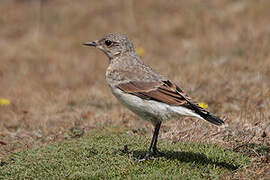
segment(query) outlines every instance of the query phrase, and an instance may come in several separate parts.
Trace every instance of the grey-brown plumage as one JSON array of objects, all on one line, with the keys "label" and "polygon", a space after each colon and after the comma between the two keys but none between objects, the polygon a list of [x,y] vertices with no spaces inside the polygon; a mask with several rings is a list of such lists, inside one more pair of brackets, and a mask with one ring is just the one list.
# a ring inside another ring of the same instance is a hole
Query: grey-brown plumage
[{"label": "grey-brown plumage", "polygon": [[84,45],[93,46],[103,51],[108,57],[110,62],[106,72],[106,80],[110,87],[113,93],[117,98],[120,101],[132,111],[138,115],[143,119],[150,121],[154,124],[155,130],[150,147],[145,159],[147,159],[157,154],[157,150],[156,147],[159,129],[162,121],[170,119],[182,115],[195,117],[206,120],[216,125],[220,125],[224,123],[223,121],[209,112],[202,108],[189,97],[175,84],[163,76],[155,72],[148,66],[146,66],[138,56],[132,43],[126,36],[117,33],[113,33],[105,36],[100,40],[84,43]]}]

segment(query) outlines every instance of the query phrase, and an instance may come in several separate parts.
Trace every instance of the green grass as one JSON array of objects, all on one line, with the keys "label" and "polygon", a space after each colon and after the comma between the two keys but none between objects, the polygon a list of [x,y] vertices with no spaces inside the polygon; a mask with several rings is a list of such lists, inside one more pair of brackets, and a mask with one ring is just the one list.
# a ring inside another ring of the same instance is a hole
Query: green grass
[{"label": "green grass", "polygon": [[142,162],[134,162],[135,159],[143,155],[149,144],[150,139],[133,135],[129,135],[126,130],[122,130],[117,128],[109,128],[105,130],[94,130],[89,133],[85,134],[83,138],[69,140],[65,142],[49,145],[36,149],[31,149],[26,151],[13,154],[0,163],[0,179],[18,179],[22,178],[31,179],[66,179],[109,179],[113,178],[118,179],[125,179],[128,177],[132,179],[144,179],[148,178],[167,179],[215,179],[219,177],[239,170],[244,166],[248,165],[249,159],[241,155],[214,145],[189,143],[173,143],[166,141],[160,141],[159,146],[161,151],[167,155],[150,161]]}]

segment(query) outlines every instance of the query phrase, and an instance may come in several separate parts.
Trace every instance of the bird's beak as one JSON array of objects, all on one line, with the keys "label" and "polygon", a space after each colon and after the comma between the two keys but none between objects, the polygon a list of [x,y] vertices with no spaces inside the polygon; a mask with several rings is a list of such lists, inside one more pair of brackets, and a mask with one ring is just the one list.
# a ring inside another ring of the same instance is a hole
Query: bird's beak
[{"label": "bird's beak", "polygon": [[91,41],[83,43],[83,45],[87,46],[91,46],[96,47],[98,45],[97,42],[98,41]]}]

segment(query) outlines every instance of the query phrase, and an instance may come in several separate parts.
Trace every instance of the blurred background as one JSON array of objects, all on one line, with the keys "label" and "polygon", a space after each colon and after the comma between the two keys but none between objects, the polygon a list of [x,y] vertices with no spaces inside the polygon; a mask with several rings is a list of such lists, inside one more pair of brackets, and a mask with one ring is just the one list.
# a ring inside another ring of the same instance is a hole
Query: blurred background
[{"label": "blurred background", "polygon": [[0,7],[0,126],[0,158],[12,152],[64,139],[67,131],[71,128],[76,128],[83,131],[88,131],[96,127],[118,126],[131,128],[133,133],[151,135],[152,125],[140,120],[119,103],[112,95],[105,81],[105,70],[108,65],[108,61],[104,54],[94,49],[81,46],[86,41],[99,39],[104,35],[111,32],[119,32],[125,34],[133,41],[145,63],[183,87],[186,93],[196,101],[204,103],[208,109],[226,120],[226,125],[218,128],[199,120],[190,118],[181,118],[163,124],[161,138],[176,141],[195,141],[215,143],[227,147],[231,147],[237,142],[254,142],[269,145],[270,121],[270,22],[270,1],[266,0],[218,0],[201,1],[197,0],[171,0],[167,1],[159,0],[136,1],[130,0],[106,0],[96,1],[82,0],[78,1],[70,0],[0,0]]}]

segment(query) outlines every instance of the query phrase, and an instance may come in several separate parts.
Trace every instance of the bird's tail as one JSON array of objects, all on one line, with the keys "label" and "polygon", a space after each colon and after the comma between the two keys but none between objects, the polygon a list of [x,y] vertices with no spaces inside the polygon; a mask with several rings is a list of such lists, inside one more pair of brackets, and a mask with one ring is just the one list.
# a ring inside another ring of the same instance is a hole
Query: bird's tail
[{"label": "bird's tail", "polygon": [[224,121],[214,115],[209,112],[205,111],[208,113],[202,112],[198,113],[203,119],[211,123],[219,126],[220,125],[224,124]]},{"label": "bird's tail", "polygon": [[211,123],[219,126],[220,125],[224,124],[224,121],[217,117],[211,113],[202,108],[195,104],[191,103],[190,102],[191,109],[203,119]]}]

